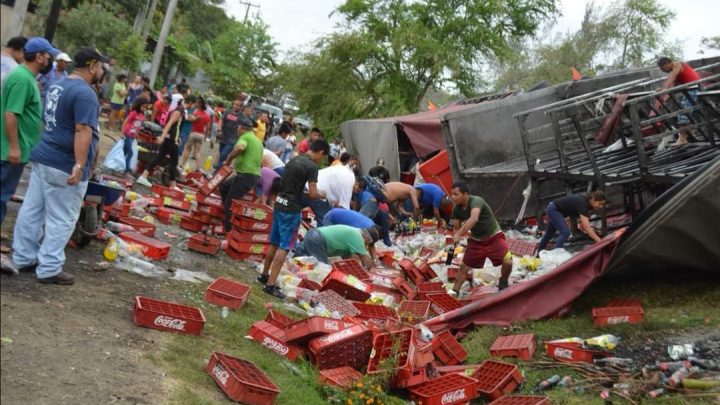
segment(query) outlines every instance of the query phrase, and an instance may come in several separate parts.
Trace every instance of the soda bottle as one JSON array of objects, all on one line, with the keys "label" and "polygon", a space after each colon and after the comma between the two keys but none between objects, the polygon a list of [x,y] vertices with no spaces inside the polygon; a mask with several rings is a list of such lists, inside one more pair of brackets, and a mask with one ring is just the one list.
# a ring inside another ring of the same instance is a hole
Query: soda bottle
[{"label": "soda bottle", "polygon": [[203,168],[206,171],[210,171],[212,168],[213,159],[211,155],[208,155],[204,163]]},{"label": "soda bottle", "polygon": [[530,392],[533,393],[538,393],[551,388],[558,384],[562,378],[558,375],[553,375],[553,376],[549,378],[538,383]]},{"label": "soda bottle", "polygon": [[103,255],[106,260],[112,261],[116,260],[120,252],[120,248],[118,240],[116,237],[111,237],[103,252]]},{"label": "soda bottle", "polygon": [[227,318],[230,312],[229,308],[225,306],[223,306],[221,310],[221,318],[225,319],[226,318]]},{"label": "soda bottle", "polygon": [[125,196],[125,200],[130,201],[135,201],[138,197],[138,193],[133,191],[126,191]]},{"label": "soda bottle", "polygon": [[108,221],[106,224],[106,228],[113,232],[130,232],[135,231],[135,228],[129,225],[117,223],[118,222]]},{"label": "soda bottle", "polygon": [[569,376],[565,376],[558,382],[558,386],[566,388],[570,388],[572,385],[573,381],[572,377],[568,375]]},{"label": "soda bottle", "polygon": [[718,370],[718,365],[715,361],[711,360],[702,359],[694,357],[688,357],[688,359],[692,365],[698,366],[704,369],[709,370]]},{"label": "soda bottle", "polygon": [[452,243],[448,248],[447,252],[447,256],[445,264],[447,265],[451,265],[454,258],[455,251],[456,247],[456,244]]},{"label": "soda bottle", "polygon": [[650,398],[656,398],[664,394],[665,392],[666,391],[662,388],[660,388],[648,392],[646,395]]}]

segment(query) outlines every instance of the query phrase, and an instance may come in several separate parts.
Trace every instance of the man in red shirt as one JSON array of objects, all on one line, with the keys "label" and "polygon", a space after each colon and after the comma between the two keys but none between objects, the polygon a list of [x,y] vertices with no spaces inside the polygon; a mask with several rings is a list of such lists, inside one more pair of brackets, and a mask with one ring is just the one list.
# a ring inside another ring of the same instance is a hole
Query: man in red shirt
[{"label": "man in red shirt", "polygon": [[[667,57],[660,57],[657,62],[659,68],[668,75],[661,88],[660,91],[676,86],[696,81],[700,79],[700,75],[686,62],[674,61]],[[679,128],[678,135],[678,139],[675,145],[682,145],[687,143],[688,133],[683,127],[689,125],[690,121],[688,114],[678,114],[677,121]],[[697,89],[689,89],[688,92],[689,97],[680,94],[678,98],[680,104],[683,109],[692,107],[696,104],[697,96]],[[667,100],[670,96],[664,95],[663,101]],[[657,108],[659,103],[655,103]]]},{"label": "man in red shirt", "polygon": [[310,131],[309,136],[303,139],[300,143],[298,147],[298,153],[301,154],[307,153],[310,145],[314,142],[319,139],[324,139],[324,135],[319,128],[314,127]]}]

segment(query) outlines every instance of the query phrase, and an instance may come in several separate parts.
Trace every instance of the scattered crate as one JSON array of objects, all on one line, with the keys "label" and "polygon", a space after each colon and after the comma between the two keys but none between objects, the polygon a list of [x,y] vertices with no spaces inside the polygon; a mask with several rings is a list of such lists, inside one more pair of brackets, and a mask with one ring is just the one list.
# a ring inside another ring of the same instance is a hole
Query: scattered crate
[{"label": "scattered crate", "polygon": [[316,291],[320,290],[321,286],[321,285],[311,280],[307,279],[302,279],[298,285],[298,288],[302,288],[314,291]]},{"label": "scattered crate", "polygon": [[248,218],[259,222],[272,223],[272,218],[273,210],[268,206],[249,202],[241,200],[233,200],[231,209],[233,215]]},{"label": "scattered crate", "polygon": [[295,322],[295,320],[280,313],[274,310],[270,309],[267,316],[266,315],[265,321],[275,326],[280,329],[284,330],[287,326]]},{"label": "scattered crate", "polygon": [[644,312],[640,300],[631,298],[615,299],[608,302],[605,307],[597,308],[593,308],[592,313],[595,325],[602,326],[618,324],[636,324],[644,321]]},{"label": "scattered crate", "polygon": [[134,244],[142,246],[144,255],[155,260],[160,260],[165,258],[169,255],[170,247],[168,243],[152,238],[148,237],[137,232],[121,232],[118,236],[125,241]]},{"label": "scattered crate", "polygon": [[227,396],[234,401],[254,405],[273,405],[280,391],[276,385],[253,363],[249,361],[237,358],[218,352],[212,352],[210,360],[207,367],[207,371],[220,387]]},{"label": "scattered crate", "polygon": [[325,279],[322,284],[321,291],[332,290],[336,292],[340,295],[348,299],[361,302],[367,301],[370,297],[370,293],[372,290],[370,285],[359,280],[355,276],[350,276],[337,270],[332,270]]},{"label": "scattered crate", "polygon": [[228,236],[238,242],[243,243],[259,243],[266,244],[270,243],[270,235],[265,233],[257,233],[245,232],[237,230],[232,230]]},{"label": "scattered crate", "polygon": [[136,325],[159,330],[189,334],[199,335],[204,327],[205,318],[201,310],[197,308],[140,296],[136,296],[133,314],[133,320]]},{"label": "scattered crate", "polygon": [[190,201],[175,200],[169,197],[161,197],[162,205],[176,209],[184,211],[190,211],[192,205]]},{"label": "scattered crate", "polygon": [[536,342],[534,334],[521,334],[519,335],[502,336],[497,338],[490,348],[490,354],[494,357],[517,357],[525,361],[529,361],[531,360],[536,348]]},{"label": "scattered crate", "polygon": [[146,222],[139,218],[131,217],[120,217],[118,220],[119,223],[131,226],[135,229],[135,231],[149,237],[155,237],[156,227],[154,224]]},{"label": "scattered crate", "polygon": [[179,224],[179,228],[192,232],[197,233],[202,231],[206,224],[203,223],[194,219],[189,215],[182,215]]},{"label": "scattered crate", "polygon": [[440,293],[430,293],[426,294],[427,300],[431,301],[431,307],[433,311],[439,315],[443,314],[462,307],[464,305],[459,301],[445,292]]},{"label": "scattered crate", "polygon": [[592,363],[595,358],[607,357],[611,354],[606,352],[583,349],[579,343],[569,342],[552,342],[545,342],[546,348],[546,354],[557,361],[574,363],[575,362]]},{"label": "scattered crate", "polygon": [[[459,271],[459,267],[453,267],[448,267],[447,269],[447,273],[448,281],[455,281],[455,280]],[[472,279],[472,272],[468,271],[466,277],[467,281],[471,281]]]},{"label": "scattered crate", "polygon": [[173,221],[173,217],[177,216],[178,220],[181,216],[186,214],[182,211],[171,208],[165,207],[156,207],[154,213],[154,214],[158,221],[165,224],[169,224]]},{"label": "scattered crate", "polygon": [[422,384],[426,382],[430,379],[428,371],[428,366],[424,367],[417,367],[411,370],[405,370],[398,373],[392,381],[393,386],[400,388],[407,388],[415,386]]},{"label": "scattered crate", "polygon": [[401,318],[405,321],[413,323],[421,320],[425,320],[429,316],[431,303],[430,301],[418,300],[417,301],[411,300],[406,300],[401,303],[398,312]]},{"label": "scattered crate", "polygon": [[351,275],[362,281],[366,281],[370,280],[370,275],[366,272],[361,264],[358,260],[354,259],[348,259],[346,260],[342,260],[336,261],[332,263],[332,268],[348,275]]},{"label": "scattered crate", "polygon": [[447,293],[443,282],[438,281],[436,282],[423,282],[416,285],[418,294],[418,299],[423,300],[427,300],[427,294],[436,293]]},{"label": "scattered crate", "polygon": [[382,305],[369,304],[357,302],[352,302],[352,305],[356,307],[360,312],[356,317],[362,319],[368,320],[380,326],[387,326],[392,323],[400,321],[397,312],[392,308]]},{"label": "scattered crate", "polygon": [[337,311],[342,316],[355,316],[360,313],[352,304],[341,296],[336,292],[332,290],[324,290],[311,298],[311,304],[314,305],[320,303],[331,312]]},{"label": "scattered crate", "polygon": [[515,395],[513,396],[503,396],[495,400],[487,405],[550,405],[550,401],[548,397],[536,396]]},{"label": "scattered crate", "polygon": [[457,374],[447,374],[445,375],[409,389],[411,399],[421,402],[424,405],[441,405],[464,404],[477,397],[477,381],[472,378]]},{"label": "scattered crate", "polygon": [[426,280],[432,280],[437,278],[438,276],[434,270],[432,268],[428,262],[424,262],[419,266],[417,266],[418,269],[423,275]]},{"label": "scattered crate", "polygon": [[270,233],[272,225],[271,223],[257,221],[250,218],[244,217],[240,217],[234,216],[231,221],[233,226],[238,229],[249,232]]},{"label": "scattered crate", "polygon": [[265,259],[265,255],[260,254],[256,254],[244,252],[239,252],[234,249],[228,244],[226,251],[227,255],[234,260],[248,260],[257,262],[262,263]]},{"label": "scattered crate", "polygon": [[402,277],[397,277],[393,279],[393,284],[401,293],[406,299],[411,300],[415,298],[417,294],[416,290]]},{"label": "scattered crate", "polygon": [[201,186],[199,190],[202,195],[207,196],[209,195],[232,174],[233,170],[229,165],[223,165],[210,179]]},{"label": "scattered crate", "polygon": [[206,301],[221,307],[226,307],[233,310],[242,307],[247,300],[249,296],[251,288],[244,284],[228,279],[219,276],[214,282],[209,285],[206,291],[205,298]]},{"label": "scattered crate", "polygon": [[[402,267],[406,274],[409,279],[416,285],[423,283],[427,280],[424,275],[411,261],[411,266],[407,266]],[[408,261],[408,259],[402,259]]]},{"label": "scattered crate", "polygon": [[231,237],[228,241],[228,245],[232,247],[233,250],[240,253],[247,253],[257,255],[266,255],[270,248],[270,244],[258,243],[251,243],[237,242],[237,240]]},{"label": "scattered crate", "polygon": [[338,320],[319,316],[313,316],[293,323],[285,327],[285,337],[287,342],[291,342],[295,344],[302,344],[315,337],[328,334],[334,333],[353,326],[353,324]]},{"label": "scattered crate", "polygon": [[431,342],[424,342],[416,337],[415,340],[415,356],[413,365],[417,368],[420,367],[424,367],[435,360],[435,356],[433,352],[433,347]]},{"label": "scattered crate", "polygon": [[173,188],[163,186],[159,184],[153,184],[151,188],[151,192],[161,197],[168,197],[172,199],[181,201],[185,199],[185,194],[183,191],[177,190]]},{"label": "scattered crate", "polygon": [[446,330],[435,335],[434,339],[432,340],[433,352],[440,363],[450,366],[451,365],[456,365],[464,362],[468,354],[462,346],[449,331]]},{"label": "scattered crate", "polygon": [[517,239],[507,239],[507,243],[509,251],[514,255],[519,256],[533,256],[537,247],[537,243],[529,241]]},{"label": "scattered crate", "polygon": [[403,296],[401,292],[395,288],[391,288],[380,285],[370,284],[371,288],[371,293],[378,294],[383,294],[388,295],[392,297],[395,303],[401,302],[403,300]]},{"label": "scattered crate", "polygon": [[326,385],[331,385],[343,388],[349,388],[357,381],[362,380],[363,374],[351,367],[347,366],[343,366],[343,367],[321,370],[319,379],[321,384]]},{"label": "scattered crate", "polygon": [[414,330],[411,328],[407,328],[397,331],[377,334],[373,341],[373,346],[370,358],[367,367],[367,373],[371,375],[388,371],[382,368],[382,361],[393,357],[395,370],[405,372],[405,374],[411,373],[414,366],[415,348],[414,343]]},{"label": "scattered crate", "polygon": [[478,394],[485,397],[486,399],[493,400],[512,392],[524,381],[522,374],[516,365],[490,360],[485,360],[474,372],[470,377],[478,381]]},{"label": "scattered crate", "polygon": [[196,210],[199,213],[207,214],[217,218],[224,218],[224,210],[221,204],[218,208],[218,206],[208,203],[198,202]]},{"label": "scattered crate", "polygon": [[279,355],[283,356],[290,360],[294,360],[300,355],[301,351],[297,346],[286,343],[284,332],[275,326],[265,321],[256,321],[251,327],[249,335],[252,339]]},{"label": "scattered crate", "polygon": [[197,234],[192,236],[188,240],[188,249],[194,251],[211,255],[216,255],[220,249],[222,242],[218,239],[208,236],[204,234]]},{"label": "scattered crate", "polygon": [[369,357],[373,346],[372,341],[372,332],[366,327],[362,325],[355,325],[338,332],[312,339],[308,344],[311,360],[319,370],[344,366],[349,366],[359,371],[363,370],[367,366]]}]

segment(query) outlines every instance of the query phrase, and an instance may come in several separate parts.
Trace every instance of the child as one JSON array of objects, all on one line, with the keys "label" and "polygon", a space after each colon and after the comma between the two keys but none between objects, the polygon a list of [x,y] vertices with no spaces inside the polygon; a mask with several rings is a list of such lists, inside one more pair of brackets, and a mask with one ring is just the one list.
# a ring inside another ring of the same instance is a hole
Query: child
[{"label": "child", "polygon": [[144,110],[149,101],[146,97],[138,97],[134,101],[129,113],[124,122],[122,128],[122,132],[124,136],[124,145],[123,150],[126,162],[125,175],[128,180],[134,180],[131,175],[131,161],[133,154],[133,143],[137,136],[137,133],[141,126],[145,118]]}]

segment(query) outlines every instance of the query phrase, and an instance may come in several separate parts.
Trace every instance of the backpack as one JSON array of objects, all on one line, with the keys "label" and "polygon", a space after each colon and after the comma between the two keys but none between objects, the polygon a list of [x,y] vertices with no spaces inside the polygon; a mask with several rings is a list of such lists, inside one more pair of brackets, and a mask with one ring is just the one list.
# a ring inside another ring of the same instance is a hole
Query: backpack
[{"label": "backpack", "polygon": [[365,184],[365,190],[370,192],[379,203],[387,202],[387,193],[384,182],[378,178],[364,175],[363,180]]}]

